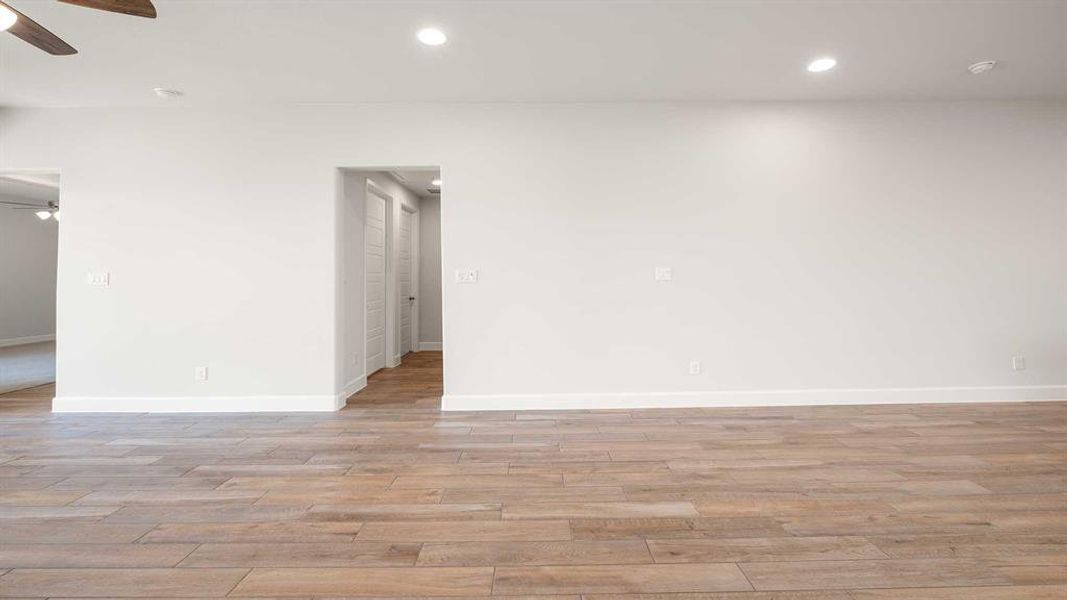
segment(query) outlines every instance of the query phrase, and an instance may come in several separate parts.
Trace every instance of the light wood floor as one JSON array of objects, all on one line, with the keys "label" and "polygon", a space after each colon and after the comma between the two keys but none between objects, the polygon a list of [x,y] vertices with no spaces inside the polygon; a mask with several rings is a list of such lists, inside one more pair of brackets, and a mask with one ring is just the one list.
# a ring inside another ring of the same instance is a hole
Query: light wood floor
[{"label": "light wood floor", "polygon": [[368,377],[368,384],[366,388],[348,399],[348,406],[395,408],[409,407],[432,408],[439,408],[441,396],[443,392],[443,378],[442,371],[443,357],[442,352],[424,351],[406,354],[400,366],[396,368],[379,370]]},{"label": "light wood floor", "polygon": [[[599,600],[1010,600],[1067,598],[1067,403],[453,414],[421,407],[430,392],[397,377],[397,370],[373,378],[370,388],[339,414],[181,415],[50,415],[47,410],[50,386],[0,398],[0,597],[456,597],[513,596]],[[416,356],[427,380],[439,355]]]}]

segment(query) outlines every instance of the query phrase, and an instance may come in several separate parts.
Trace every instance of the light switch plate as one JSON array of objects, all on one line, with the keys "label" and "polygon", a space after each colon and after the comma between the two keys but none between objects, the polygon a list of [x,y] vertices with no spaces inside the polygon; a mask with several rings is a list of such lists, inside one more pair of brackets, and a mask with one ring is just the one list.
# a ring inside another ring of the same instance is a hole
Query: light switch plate
[{"label": "light switch plate", "polygon": [[110,282],[110,276],[109,272],[89,272],[87,278],[88,285],[93,286],[108,287]]},{"label": "light switch plate", "polygon": [[456,283],[478,283],[478,270],[474,269],[461,269],[455,271],[455,279]]},{"label": "light switch plate", "polygon": [[656,281],[672,281],[673,275],[671,267],[656,267],[654,277]]}]

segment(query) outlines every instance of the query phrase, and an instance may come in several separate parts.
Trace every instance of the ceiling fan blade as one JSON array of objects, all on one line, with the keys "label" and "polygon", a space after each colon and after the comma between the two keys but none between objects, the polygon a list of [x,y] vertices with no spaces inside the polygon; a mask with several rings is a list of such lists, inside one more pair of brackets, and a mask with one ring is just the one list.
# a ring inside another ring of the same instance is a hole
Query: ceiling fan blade
[{"label": "ceiling fan blade", "polygon": [[5,6],[16,14],[18,19],[8,30],[8,32],[38,48],[52,55],[71,55],[76,54],[77,50],[55,35],[31,19],[4,2],[0,0],[0,5]]},{"label": "ceiling fan blade", "polygon": [[149,18],[156,18],[157,15],[156,10],[151,0],[58,0],[61,2],[94,9],[125,14],[135,16]]}]

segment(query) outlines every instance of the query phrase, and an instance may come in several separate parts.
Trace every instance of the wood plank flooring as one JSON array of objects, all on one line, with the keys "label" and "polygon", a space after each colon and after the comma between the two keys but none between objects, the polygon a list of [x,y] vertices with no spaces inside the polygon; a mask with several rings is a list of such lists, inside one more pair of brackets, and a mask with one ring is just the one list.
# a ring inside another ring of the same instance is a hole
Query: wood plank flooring
[{"label": "wood plank flooring", "polygon": [[325,597],[432,598],[510,597],[537,600],[1056,600],[1067,598],[1067,403],[1045,403],[440,414],[440,353],[417,353],[396,369],[381,372],[338,414],[126,415],[51,415],[52,385],[0,396],[0,598]]},{"label": "wood plank flooring", "polygon": [[369,376],[367,388],[347,400],[350,406],[405,408],[417,407],[437,409],[440,405],[440,398],[443,393],[442,360],[442,352],[416,352],[405,355],[401,367],[390,369],[381,369]]}]

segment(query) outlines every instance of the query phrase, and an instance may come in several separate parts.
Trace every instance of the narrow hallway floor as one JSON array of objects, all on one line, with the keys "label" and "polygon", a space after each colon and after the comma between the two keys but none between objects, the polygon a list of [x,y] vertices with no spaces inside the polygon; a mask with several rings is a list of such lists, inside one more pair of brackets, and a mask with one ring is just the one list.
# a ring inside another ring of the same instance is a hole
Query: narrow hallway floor
[{"label": "narrow hallway floor", "polygon": [[443,392],[443,353],[438,351],[411,352],[404,357],[401,366],[391,369],[382,369],[371,375],[366,388],[348,398],[347,402],[349,407],[408,408],[439,408],[441,396]]}]

